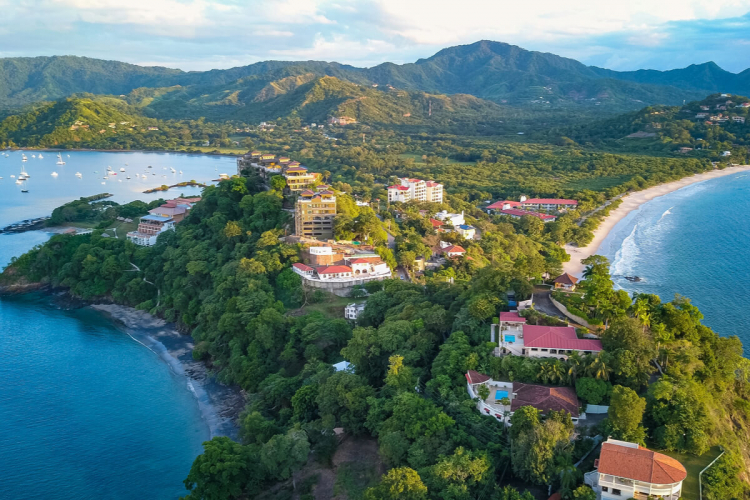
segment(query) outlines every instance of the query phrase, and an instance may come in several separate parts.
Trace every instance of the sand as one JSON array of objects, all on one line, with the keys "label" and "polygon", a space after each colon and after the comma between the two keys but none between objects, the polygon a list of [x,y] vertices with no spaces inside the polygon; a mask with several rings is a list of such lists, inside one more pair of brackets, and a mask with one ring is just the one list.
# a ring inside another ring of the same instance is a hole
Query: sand
[{"label": "sand", "polygon": [[631,212],[639,208],[643,203],[693,184],[728,175],[750,170],[750,165],[728,167],[720,170],[714,170],[659,185],[640,191],[629,193],[623,197],[621,205],[610,213],[593,233],[594,237],[591,243],[585,247],[576,247],[572,245],[564,245],[565,250],[571,255],[571,260],[563,265],[563,271],[580,278],[584,267],[580,261],[596,253],[601,244],[615,225]]}]

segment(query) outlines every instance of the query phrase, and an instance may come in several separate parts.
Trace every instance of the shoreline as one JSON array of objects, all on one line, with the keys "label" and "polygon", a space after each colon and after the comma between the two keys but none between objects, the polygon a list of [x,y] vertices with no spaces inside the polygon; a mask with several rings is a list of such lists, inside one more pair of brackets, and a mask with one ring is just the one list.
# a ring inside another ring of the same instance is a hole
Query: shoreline
[{"label": "shoreline", "polygon": [[79,148],[64,149],[58,148],[43,148],[21,147],[15,148],[7,148],[2,151],[26,151],[62,153],[65,152],[93,152],[116,153],[144,153],[167,154],[177,154],[194,155],[219,157],[223,156],[234,157],[242,156],[243,153],[207,152],[197,151],[145,149],[101,149]]},{"label": "shoreline", "polygon": [[244,410],[246,402],[242,390],[236,386],[226,386],[216,381],[205,362],[193,360],[192,355],[194,344],[192,336],[180,332],[171,324],[146,312],[122,305],[105,303],[93,304],[85,304],[107,317],[117,326],[123,328],[126,334],[161,358],[175,374],[185,378],[188,388],[195,398],[202,417],[206,423],[209,431],[209,439],[218,436],[226,436],[236,441],[239,439],[239,415]]},{"label": "shoreline", "polygon": [[576,277],[580,278],[584,269],[581,260],[596,254],[601,244],[615,226],[631,212],[640,208],[640,206],[647,202],[693,184],[750,170],[750,165],[742,165],[708,171],[665,183],[638,191],[630,192],[621,198],[622,203],[605,218],[593,233],[595,238],[586,246],[581,248],[568,244],[562,246],[571,257],[570,261],[563,263],[563,271]]}]

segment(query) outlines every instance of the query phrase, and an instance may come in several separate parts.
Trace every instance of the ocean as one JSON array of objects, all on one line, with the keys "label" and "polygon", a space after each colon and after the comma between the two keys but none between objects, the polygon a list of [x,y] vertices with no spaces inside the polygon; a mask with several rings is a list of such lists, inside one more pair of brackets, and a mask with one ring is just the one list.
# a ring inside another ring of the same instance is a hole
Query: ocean
[{"label": "ocean", "polygon": [[[175,499],[187,492],[182,483],[195,457],[202,451],[201,443],[225,429],[207,405],[208,398],[200,386],[196,388],[174,363],[165,362],[164,346],[150,338],[141,337],[92,308],[62,308],[47,294],[33,294],[0,298],[0,480],[3,485],[2,499]],[[70,200],[107,191],[113,194],[112,201],[125,202],[199,194],[200,188],[176,188],[165,193],[143,194],[144,189],[186,180],[208,181],[235,170],[234,158],[152,153],[69,152],[63,154],[64,166],[56,165],[56,153],[43,152],[44,159],[31,158],[40,152],[27,151],[28,162],[21,162],[20,151],[0,159],[0,228],[22,220],[48,215],[52,209]],[[47,240],[50,235],[42,230],[23,233],[0,235],[0,266],[5,266],[12,258]],[[22,168],[31,175],[24,194],[11,176],[19,174]],[[106,181],[101,178],[109,165],[118,175]],[[157,172],[146,179],[135,179],[135,173]]]},{"label": "ocean", "polygon": [[[630,292],[657,294],[664,301],[671,301],[677,293],[686,297],[702,311],[704,324],[723,336],[736,335],[743,341],[746,353],[750,351],[750,333],[745,326],[750,316],[747,306],[750,301],[750,290],[748,286],[750,258],[750,226],[747,221],[750,210],[750,173],[740,173],[697,183],[649,201],[630,213],[616,225],[599,247],[598,253],[607,257],[611,263],[611,273],[616,286]],[[640,282],[630,282],[625,276],[642,278]]]}]

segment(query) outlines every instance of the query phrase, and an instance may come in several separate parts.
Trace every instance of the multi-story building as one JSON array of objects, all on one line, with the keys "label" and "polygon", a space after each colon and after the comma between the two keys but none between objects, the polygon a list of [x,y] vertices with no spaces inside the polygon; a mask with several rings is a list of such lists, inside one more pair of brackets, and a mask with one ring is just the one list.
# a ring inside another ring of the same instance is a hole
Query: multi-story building
[{"label": "multi-story building", "polygon": [[496,355],[510,354],[529,357],[551,357],[566,360],[571,353],[576,352],[582,355],[591,354],[595,355],[602,351],[602,342],[597,339],[579,339],[574,327],[557,327],[525,324],[526,319],[515,313],[501,313],[498,323],[491,325],[490,341],[497,344]]},{"label": "multi-story building", "polygon": [[295,232],[297,236],[302,236],[320,239],[333,239],[333,224],[336,214],[336,198],[333,192],[327,190],[315,193],[311,190],[306,190],[302,192],[297,200],[295,210]]},{"label": "multi-story building", "polygon": [[319,174],[313,172],[309,172],[306,168],[300,165],[288,167],[283,170],[283,174],[286,180],[287,186],[288,189],[293,192],[301,191],[319,180]]},{"label": "multi-story building", "polygon": [[388,187],[388,192],[389,202],[404,202],[413,201],[442,203],[443,199],[443,185],[433,181],[427,181],[419,179],[405,178],[400,178],[399,183]]},{"label": "multi-story building", "polygon": [[164,204],[148,211],[152,215],[156,215],[164,217],[173,217],[175,225],[184,219],[195,202],[200,201],[199,197],[196,198],[180,198],[169,200]]},{"label": "multi-story building", "polygon": [[527,198],[523,195],[520,199],[522,208],[528,210],[563,211],[570,209],[575,209],[577,206],[577,201],[568,199]]},{"label": "multi-story building", "polygon": [[441,221],[445,224],[449,224],[454,226],[458,226],[465,225],[466,221],[465,220],[463,210],[460,214],[450,213],[444,210],[435,214],[434,218]]},{"label": "multi-story building", "polygon": [[365,307],[365,303],[351,303],[346,306],[344,313],[345,318],[349,320],[356,321],[360,314],[364,311]]},{"label": "multi-story building", "polygon": [[172,217],[157,215],[148,215],[140,218],[140,222],[136,231],[128,232],[127,237],[130,241],[138,245],[145,246],[153,246],[156,242],[158,235],[165,231],[174,230],[174,220]]},{"label": "multi-story building", "polygon": [[595,462],[594,466],[597,470],[584,474],[584,482],[593,488],[599,500],[613,500],[657,498],[665,500],[678,500],[681,496],[682,483],[687,476],[687,471],[679,461],[666,455],[649,450],[634,443],[610,439],[602,444],[599,458]]}]

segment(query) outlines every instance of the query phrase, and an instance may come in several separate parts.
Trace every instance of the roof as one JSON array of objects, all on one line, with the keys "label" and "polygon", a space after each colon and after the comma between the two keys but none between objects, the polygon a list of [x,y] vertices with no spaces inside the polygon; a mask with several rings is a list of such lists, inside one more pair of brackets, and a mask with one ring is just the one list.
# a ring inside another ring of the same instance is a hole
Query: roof
[{"label": "roof", "polygon": [[432,187],[438,186],[441,185],[441,184],[434,181],[427,181],[426,184],[427,186]]},{"label": "roof", "polygon": [[395,189],[404,191],[409,190],[409,187],[401,185],[391,185],[393,186],[389,186],[388,189]]},{"label": "roof", "polygon": [[326,274],[347,273],[351,273],[352,269],[348,266],[342,265],[334,265],[330,266],[325,266],[317,268],[318,274]]},{"label": "roof", "polygon": [[172,217],[166,216],[155,215],[150,215],[140,217],[141,221],[145,221],[162,222],[167,222],[173,220]]},{"label": "roof", "polygon": [[517,207],[521,206],[521,203],[517,201],[510,201],[507,200],[503,201],[499,201],[492,204],[486,207],[486,209],[502,209],[505,204],[509,204],[512,207]]},{"label": "roof", "polygon": [[536,217],[542,220],[546,220],[555,219],[556,217],[552,215],[543,214],[536,212],[529,211],[517,209],[504,209],[499,211],[501,214],[508,215],[514,215],[520,217],[525,216],[529,216]]},{"label": "roof", "polygon": [[602,444],[600,456],[598,462],[598,472],[624,478],[656,484],[670,484],[682,481],[686,478],[687,474],[686,470],[680,462],[668,456],[640,447],[630,447],[608,441]]},{"label": "roof", "polygon": [[162,205],[162,206],[149,210],[149,213],[153,215],[165,215],[169,216],[180,215],[185,214],[186,210],[185,206],[172,206]]},{"label": "roof", "polygon": [[363,264],[367,263],[378,264],[383,262],[381,258],[379,257],[361,257],[350,261],[350,264]]},{"label": "roof", "polygon": [[532,198],[524,201],[523,204],[544,204],[567,205],[577,205],[577,200],[546,198]]},{"label": "roof", "polygon": [[468,225],[459,225],[459,228],[462,230],[471,230],[476,229],[472,226]]},{"label": "roof", "polygon": [[602,346],[601,341],[594,339],[579,339],[574,327],[558,327],[535,325],[524,325],[523,330],[525,347],[547,348],[586,351],[602,351]]},{"label": "roof", "polygon": [[458,245],[452,245],[442,250],[445,253],[465,253],[466,251],[464,248]]},{"label": "roof", "polygon": [[294,166],[286,169],[286,172],[306,172],[307,170],[308,169],[302,166]]},{"label": "roof", "polygon": [[303,271],[307,272],[315,270],[313,268],[302,263],[295,263],[291,266]]},{"label": "roof", "polygon": [[477,384],[485,382],[491,379],[489,376],[485,375],[473,370],[469,370],[465,375],[467,381],[471,384]]},{"label": "roof", "polygon": [[515,411],[522,406],[531,406],[539,410],[544,414],[550,411],[556,411],[565,410],[573,417],[579,417],[579,402],[574,389],[570,387],[554,387],[513,382],[513,397],[511,400],[511,411]]},{"label": "roof", "polygon": [[441,221],[431,218],[430,217],[430,222],[434,228],[442,226],[444,223]]},{"label": "roof", "polygon": [[517,313],[519,312],[501,312],[499,316],[499,321],[504,322],[520,322],[525,323],[527,319],[522,317]]},{"label": "roof", "polygon": [[565,273],[560,276],[556,278],[555,277],[554,283],[557,283],[571,285],[575,285],[579,279],[567,273]]}]

